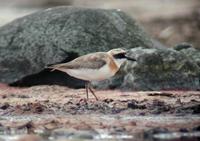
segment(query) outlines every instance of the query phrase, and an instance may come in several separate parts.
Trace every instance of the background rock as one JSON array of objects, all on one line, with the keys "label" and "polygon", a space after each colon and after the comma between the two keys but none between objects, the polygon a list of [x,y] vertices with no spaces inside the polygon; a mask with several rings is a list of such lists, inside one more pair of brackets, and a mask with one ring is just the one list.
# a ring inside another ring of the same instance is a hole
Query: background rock
[{"label": "background rock", "polygon": [[197,48],[192,48],[194,47],[190,44],[186,43],[182,43],[177,45],[174,47],[174,49],[179,51],[185,55],[189,58],[191,59],[198,64],[199,68],[200,66],[200,50],[197,46]]},{"label": "background rock", "polygon": [[[131,49],[128,55],[132,58],[136,59],[137,62],[127,61],[116,76],[116,77],[110,79],[99,83],[93,83],[98,88],[114,88],[118,87],[126,89],[135,90],[153,90],[176,89],[187,89],[200,90],[200,68],[197,64],[193,59],[188,57],[181,52],[173,49],[149,49],[140,47],[138,48]],[[193,48],[189,49],[193,51]]]},{"label": "background rock", "polygon": [[[68,7],[64,6],[40,11],[16,20],[0,28],[0,82],[10,83],[26,76],[40,72],[48,64],[52,64],[58,62],[68,61],[78,56],[92,52],[99,51],[106,51],[111,49],[120,47],[127,48],[131,48],[139,46],[151,47],[152,43],[148,37],[134,20],[122,12],[114,10],[91,9]],[[56,81],[51,79],[51,74],[41,72],[45,74],[45,78],[38,77],[45,80],[44,82],[49,81]],[[13,85],[26,85],[30,79],[24,79]],[[42,80],[37,80],[34,84],[39,84]],[[75,80],[71,86],[75,85],[74,82],[80,82]],[[69,84],[62,82],[67,86]]]}]

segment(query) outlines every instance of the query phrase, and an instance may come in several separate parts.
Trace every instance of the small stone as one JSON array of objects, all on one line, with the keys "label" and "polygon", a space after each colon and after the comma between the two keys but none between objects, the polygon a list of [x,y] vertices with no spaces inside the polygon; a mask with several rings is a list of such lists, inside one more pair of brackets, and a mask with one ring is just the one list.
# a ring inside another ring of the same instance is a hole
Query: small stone
[{"label": "small stone", "polygon": [[106,103],[110,103],[114,101],[113,99],[104,99],[103,101]]},{"label": "small stone", "polygon": [[188,129],[184,128],[180,128],[182,129],[179,129],[179,131],[184,133],[189,132]]},{"label": "small stone", "polygon": [[199,114],[200,112],[200,104],[198,105],[197,105],[192,108],[193,110],[193,114]]},{"label": "small stone", "polygon": [[157,127],[159,128],[155,128],[145,131],[144,131],[143,135],[145,139],[152,139],[155,134],[165,133],[169,133],[170,131],[166,128],[161,128]]},{"label": "small stone", "polygon": [[2,95],[2,99],[4,99],[8,97],[6,95]]},{"label": "small stone", "polygon": [[128,102],[127,105],[128,108],[134,109],[138,108],[137,104],[135,102],[131,101],[132,102]]},{"label": "small stone", "polygon": [[4,103],[1,107],[0,105],[0,109],[5,110],[11,106],[7,103]]},{"label": "small stone", "polygon": [[200,131],[200,126],[197,126],[192,129],[194,131]]},{"label": "small stone", "polygon": [[25,95],[19,95],[18,98],[29,98],[29,96]]}]

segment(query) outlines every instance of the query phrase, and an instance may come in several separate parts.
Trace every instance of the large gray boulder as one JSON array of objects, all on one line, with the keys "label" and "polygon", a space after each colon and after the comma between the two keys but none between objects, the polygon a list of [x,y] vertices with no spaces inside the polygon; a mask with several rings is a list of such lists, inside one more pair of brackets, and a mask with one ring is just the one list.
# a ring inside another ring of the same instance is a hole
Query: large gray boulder
[{"label": "large gray boulder", "polygon": [[[179,51],[172,49],[152,49],[139,47],[137,48],[132,48],[128,54],[129,57],[136,59],[136,62],[128,61],[126,62],[116,76],[108,80],[93,84],[98,88],[120,88],[132,90],[173,90],[171,89],[182,90],[184,89],[189,90],[200,90],[200,66],[198,66],[197,62],[187,56],[183,53]],[[192,48],[189,50],[193,50]]]},{"label": "large gray boulder", "polygon": [[[62,7],[53,8],[38,12],[32,14],[18,19],[0,28],[0,82],[10,83],[20,79],[25,76],[40,72],[47,64],[51,64],[65,60],[68,61],[80,55],[98,51],[107,51],[113,48],[117,48],[121,47],[126,48],[131,48],[139,46],[148,47],[152,47],[152,43],[148,36],[143,31],[137,23],[131,18],[121,11],[113,10],[92,9],[69,7],[64,6]],[[49,78],[49,75],[45,74],[47,78]],[[70,54],[78,54],[74,56]]]}]

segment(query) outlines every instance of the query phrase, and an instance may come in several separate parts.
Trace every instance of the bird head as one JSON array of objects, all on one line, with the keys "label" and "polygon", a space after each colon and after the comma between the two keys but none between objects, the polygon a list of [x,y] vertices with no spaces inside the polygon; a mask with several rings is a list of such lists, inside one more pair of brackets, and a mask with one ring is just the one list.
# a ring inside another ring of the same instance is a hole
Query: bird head
[{"label": "bird head", "polygon": [[126,56],[127,50],[120,48],[115,48],[117,49],[113,49],[107,52],[108,54],[112,56],[118,65],[118,66],[122,66],[120,65],[123,64],[127,59],[133,61],[137,61],[135,59],[129,58],[130,57]]}]

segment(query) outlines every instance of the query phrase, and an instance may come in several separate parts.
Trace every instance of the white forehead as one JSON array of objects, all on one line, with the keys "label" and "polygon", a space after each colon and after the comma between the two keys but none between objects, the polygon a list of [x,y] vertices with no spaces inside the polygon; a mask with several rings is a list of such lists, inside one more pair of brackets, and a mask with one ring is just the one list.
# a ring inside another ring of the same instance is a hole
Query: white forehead
[{"label": "white forehead", "polygon": [[108,53],[113,54],[123,53],[127,52],[123,49],[119,48],[115,49],[113,49],[109,51],[108,52]]}]

